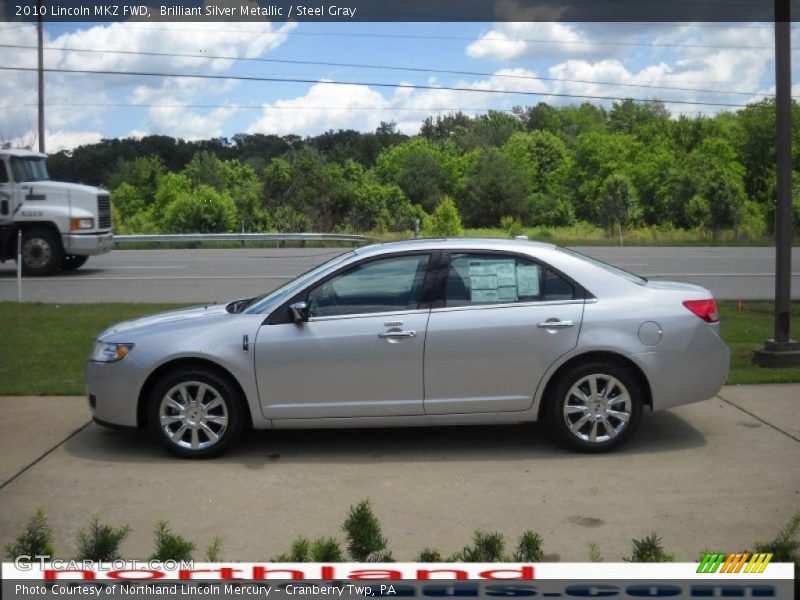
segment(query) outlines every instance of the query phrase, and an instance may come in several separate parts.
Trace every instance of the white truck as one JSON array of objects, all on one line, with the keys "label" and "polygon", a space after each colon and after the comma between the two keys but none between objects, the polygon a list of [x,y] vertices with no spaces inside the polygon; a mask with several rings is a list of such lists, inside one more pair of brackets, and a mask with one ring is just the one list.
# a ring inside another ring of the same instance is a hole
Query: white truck
[{"label": "white truck", "polygon": [[49,275],[61,270],[74,270],[85,264],[89,256],[111,251],[113,239],[110,194],[104,189],[70,183],[51,181],[48,176],[44,154],[28,150],[0,147],[0,261],[17,259],[17,232],[22,231],[22,267],[25,274],[33,276]]}]

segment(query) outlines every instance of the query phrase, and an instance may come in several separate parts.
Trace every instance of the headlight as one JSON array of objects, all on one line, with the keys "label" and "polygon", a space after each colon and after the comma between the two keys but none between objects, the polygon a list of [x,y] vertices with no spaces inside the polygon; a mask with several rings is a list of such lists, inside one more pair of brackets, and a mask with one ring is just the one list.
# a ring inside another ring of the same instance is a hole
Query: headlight
[{"label": "headlight", "polygon": [[71,230],[92,229],[94,226],[94,218],[72,218],[70,225]]},{"label": "headlight", "polygon": [[108,343],[95,341],[90,355],[89,360],[95,362],[115,362],[124,359],[133,348],[135,344],[123,343]]}]

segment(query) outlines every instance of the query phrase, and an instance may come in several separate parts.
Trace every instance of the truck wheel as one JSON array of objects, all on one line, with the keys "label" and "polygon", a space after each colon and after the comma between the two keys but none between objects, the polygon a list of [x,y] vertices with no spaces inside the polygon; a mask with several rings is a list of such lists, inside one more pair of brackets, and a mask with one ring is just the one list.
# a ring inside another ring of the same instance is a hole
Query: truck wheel
[{"label": "truck wheel", "polygon": [[76,270],[85,264],[88,260],[89,256],[81,255],[65,255],[61,265],[61,269],[67,271],[72,271]]},{"label": "truck wheel", "polygon": [[60,268],[64,259],[64,253],[59,236],[51,230],[42,228],[23,230],[22,243],[22,269],[25,274],[31,276],[43,276],[52,274]]}]

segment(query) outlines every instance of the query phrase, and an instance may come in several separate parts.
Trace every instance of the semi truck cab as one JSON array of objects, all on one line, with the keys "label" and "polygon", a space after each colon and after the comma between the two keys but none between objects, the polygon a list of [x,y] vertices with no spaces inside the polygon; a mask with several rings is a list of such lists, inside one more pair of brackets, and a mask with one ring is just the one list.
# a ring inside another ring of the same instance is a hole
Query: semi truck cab
[{"label": "semi truck cab", "polygon": [[110,194],[104,189],[70,183],[51,181],[48,175],[45,155],[34,151],[1,147],[0,152],[0,261],[16,260],[18,231],[22,231],[22,269],[25,274],[33,276],[49,275],[61,270],[74,270],[85,264],[90,256],[111,251],[113,239]]}]

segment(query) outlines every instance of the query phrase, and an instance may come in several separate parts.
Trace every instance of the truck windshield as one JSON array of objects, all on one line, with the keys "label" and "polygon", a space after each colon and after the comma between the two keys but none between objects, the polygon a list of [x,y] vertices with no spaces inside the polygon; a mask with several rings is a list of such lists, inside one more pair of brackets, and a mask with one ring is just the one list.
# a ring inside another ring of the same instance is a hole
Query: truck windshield
[{"label": "truck windshield", "polygon": [[25,182],[49,180],[49,176],[47,170],[44,158],[34,157],[11,157],[11,168],[15,182]]}]

